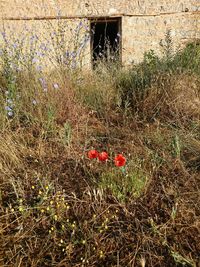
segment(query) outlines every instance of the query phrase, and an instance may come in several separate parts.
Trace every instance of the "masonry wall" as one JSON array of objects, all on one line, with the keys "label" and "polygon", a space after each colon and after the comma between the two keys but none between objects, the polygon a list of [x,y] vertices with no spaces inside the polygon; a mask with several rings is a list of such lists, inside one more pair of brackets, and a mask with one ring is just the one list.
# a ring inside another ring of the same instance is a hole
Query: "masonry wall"
[{"label": "masonry wall", "polygon": [[172,40],[172,49],[174,52],[182,48],[186,44],[199,38],[200,38],[200,30],[197,25],[196,17],[193,15],[185,13],[180,13],[176,14],[170,14],[154,16],[143,16],[139,17],[135,16],[124,16],[122,24],[123,32],[123,62],[127,64],[131,63],[132,61],[136,62],[140,61],[143,57],[144,52],[151,49],[155,51],[159,54],[163,53],[162,52],[162,48],[159,42],[165,43],[166,34],[170,29],[170,33]]},{"label": "masonry wall", "polygon": [[69,16],[77,16],[81,15],[85,16],[94,15],[100,15],[102,16],[112,14],[122,14],[131,15],[141,14],[145,15],[174,12],[183,12],[187,11],[192,12],[200,10],[199,4],[199,0],[183,0],[179,1],[175,0],[111,0],[59,0],[56,1],[52,0],[32,0],[34,1],[26,0],[0,0],[0,14],[6,17],[15,17],[22,16],[20,17],[37,16],[47,16],[56,15],[59,11],[62,15]]},{"label": "masonry wall", "polygon": [[[141,60],[145,51],[152,49],[159,53],[161,52],[160,41],[164,39],[167,31],[171,29],[171,33],[173,41],[174,49],[181,47],[186,43],[196,39],[200,39],[200,0],[184,0],[180,1],[174,0],[109,0],[89,0],[85,1],[81,0],[59,0],[55,1],[51,0],[33,0],[30,5],[30,0],[0,0],[0,17],[4,19],[2,26],[15,25],[15,33],[20,32],[25,21],[27,27],[38,31],[45,40],[46,27],[42,26],[48,21],[53,25],[56,25],[55,18],[59,16],[67,23],[71,23],[74,26],[81,21],[88,27],[90,21],[83,18],[102,17],[122,17],[122,60],[124,64],[128,64],[132,62],[137,62]],[[84,62],[90,63],[90,43],[88,42],[86,49],[85,58]],[[66,31],[66,39],[70,39],[70,31]]]}]

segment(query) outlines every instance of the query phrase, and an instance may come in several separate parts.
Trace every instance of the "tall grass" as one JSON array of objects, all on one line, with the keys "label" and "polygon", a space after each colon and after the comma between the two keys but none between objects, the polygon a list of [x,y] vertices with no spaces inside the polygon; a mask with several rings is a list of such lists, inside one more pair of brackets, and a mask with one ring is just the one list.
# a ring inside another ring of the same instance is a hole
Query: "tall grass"
[{"label": "tall grass", "polygon": [[[144,61],[128,70],[119,67],[117,63],[100,62],[93,72],[82,70],[79,66],[75,68],[71,61],[66,64],[62,56],[66,51],[64,38],[65,26],[59,26],[57,34],[53,29],[53,45],[56,58],[51,53],[56,68],[51,68],[47,71],[34,59],[41,44],[38,38],[32,38],[31,43],[35,48],[28,51],[22,46],[17,44],[18,49],[13,49],[12,40],[4,36],[10,43],[1,47],[0,100],[0,224],[0,262],[2,266],[165,266],[198,266],[199,258],[199,238],[198,233],[199,213],[200,127],[199,44],[190,44],[183,50],[175,54],[170,52],[170,40],[167,34],[168,45],[164,49],[165,53],[161,59],[152,50],[144,55]],[[87,153],[91,149],[108,152],[108,160],[89,159]],[[117,167],[113,160],[118,153],[125,155],[126,163],[125,167]],[[25,54],[27,60],[23,61]]]},{"label": "tall grass", "polygon": [[[164,51],[163,57],[159,58],[154,51],[147,52],[144,56],[143,62],[128,71],[122,72],[117,81],[117,87],[120,95],[122,108],[129,107],[133,111],[143,116],[144,115],[152,119],[153,119],[161,114],[163,107],[166,111],[168,105],[175,105],[180,95],[180,91],[176,91],[181,79],[186,75],[189,80],[191,76],[199,77],[200,48],[198,43],[192,43],[187,45],[184,50],[179,51],[175,54],[172,54],[170,47],[171,40],[169,40],[168,34],[166,37],[166,43],[169,42]],[[193,99],[190,99],[194,104],[199,97],[199,91],[198,87],[195,91],[191,90],[189,94],[193,94]],[[149,100],[153,106],[148,106]]]}]

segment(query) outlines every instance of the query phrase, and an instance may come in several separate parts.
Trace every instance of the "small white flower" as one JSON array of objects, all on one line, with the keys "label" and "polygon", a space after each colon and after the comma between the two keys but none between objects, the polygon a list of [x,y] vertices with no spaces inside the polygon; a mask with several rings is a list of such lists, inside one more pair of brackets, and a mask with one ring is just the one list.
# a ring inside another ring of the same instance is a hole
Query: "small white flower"
[{"label": "small white flower", "polygon": [[54,84],[53,85],[54,89],[58,89],[59,87],[60,86],[56,83]]},{"label": "small white flower", "polygon": [[10,111],[6,114],[10,117],[13,117],[14,113],[11,111]]},{"label": "small white flower", "polygon": [[7,99],[7,103],[12,104],[13,104],[13,100],[11,99]]}]

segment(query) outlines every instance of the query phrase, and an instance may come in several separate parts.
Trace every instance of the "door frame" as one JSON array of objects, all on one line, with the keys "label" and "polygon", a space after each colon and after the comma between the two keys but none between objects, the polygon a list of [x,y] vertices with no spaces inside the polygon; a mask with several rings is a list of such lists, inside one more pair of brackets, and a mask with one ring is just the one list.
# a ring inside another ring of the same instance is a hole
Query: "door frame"
[{"label": "door frame", "polygon": [[92,24],[95,23],[102,23],[113,22],[117,22],[118,24],[118,33],[120,34],[119,41],[119,61],[121,65],[122,63],[122,17],[116,16],[118,17],[97,17],[91,18],[89,19],[90,25],[90,59],[92,70],[93,68],[93,50],[94,34],[92,32]]}]

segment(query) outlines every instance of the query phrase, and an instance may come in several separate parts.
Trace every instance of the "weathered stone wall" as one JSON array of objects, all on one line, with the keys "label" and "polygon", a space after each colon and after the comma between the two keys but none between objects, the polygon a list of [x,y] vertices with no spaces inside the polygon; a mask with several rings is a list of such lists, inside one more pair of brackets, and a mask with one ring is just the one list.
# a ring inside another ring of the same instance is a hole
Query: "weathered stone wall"
[{"label": "weathered stone wall", "polygon": [[20,17],[33,16],[48,16],[55,15],[59,11],[62,15],[69,16],[79,16],[98,15],[103,16],[111,14],[134,14],[132,15],[141,14],[146,15],[163,13],[176,12],[181,12],[190,11],[192,12],[200,10],[199,4],[199,0],[181,0],[183,1],[172,0],[117,0],[74,0],[75,1],[69,0],[34,0],[30,2],[30,0],[0,0],[0,14],[7,17],[15,17],[22,16]]},{"label": "weathered stone wall", "polygon": [[134,60],[136,62],[140,61],[143,57],[144,52],[151,49],[159,53],[163,51],[160,45],[161,40],[165,42],[166,34],[170,29],[170,33],[172,40],[172,48],[173,52],[182,47],[187,43],[200,37],[200,32],[197,26],[196,16],[185,13],[184,14],[180,13],[181,14],[174,14],[155,16],[138,17],[130,16],[124,16],[122,24],[123,32],[123,62],[130,63]]},{"label": "weathered stone wall", "polygon": [[[27,27],[38,30],[41,36],[45,36],[46,27],[42,26],[45,18],[55,25],[55,20],[51,20],[60,15],[65,21],[78,21],[84,17],[107,17],[111,16],[122,17],[122,59],[123,63],[127,64],[133,61],[137,62],[141,60],[145,51],[152,49],[159,53],[161,48],[159,44],[165,37],[166,32],[170,29],[174,48],[175,49],[194,39],[200,38],[200,0],[184,0],[180,1],[174,0],[98,0],[45,0],[33,0],[30,5],[30,0],[0,0],[0,17],[5,19],[3,25],[15,25],[16,32],[18,32],[25,19],[32,19],[26,21]],[[90,62],[90,47],[87,43],[85,62]],[[69,39],[70,31],[66,31],[67,40]],[[83,23],[90,25],[89,21]]]}]

